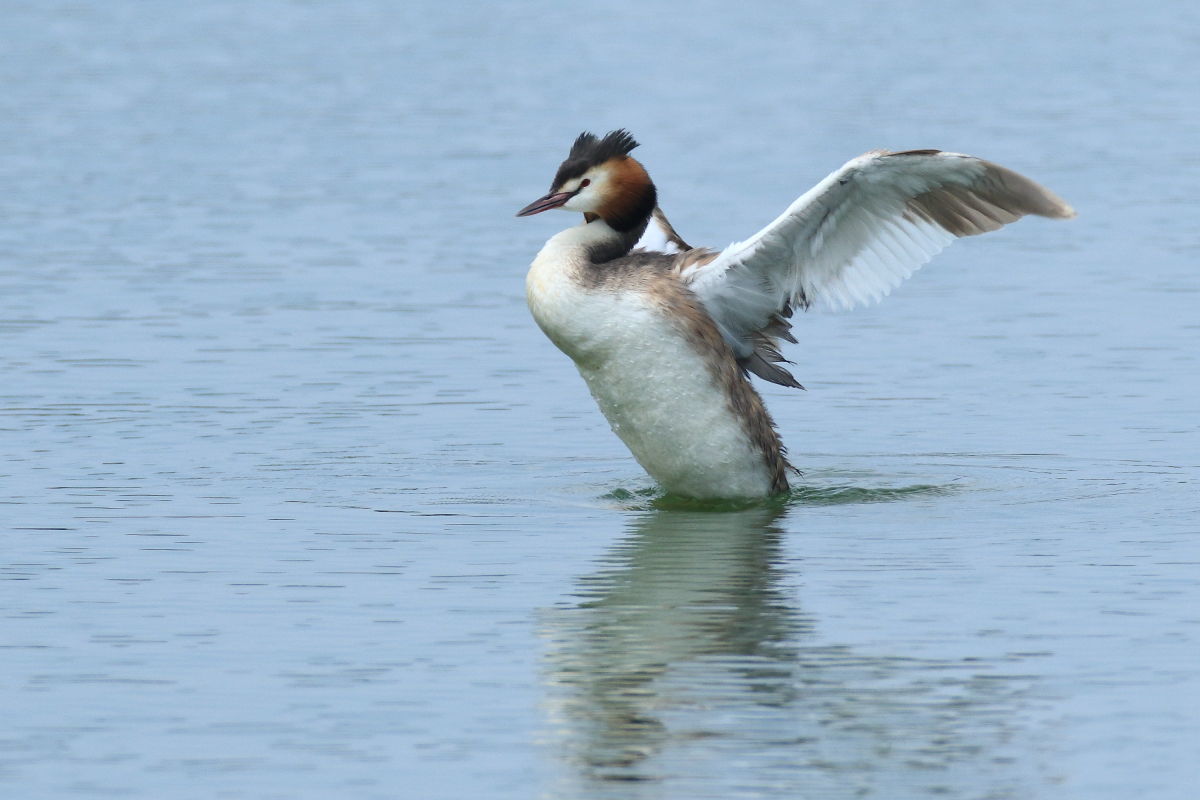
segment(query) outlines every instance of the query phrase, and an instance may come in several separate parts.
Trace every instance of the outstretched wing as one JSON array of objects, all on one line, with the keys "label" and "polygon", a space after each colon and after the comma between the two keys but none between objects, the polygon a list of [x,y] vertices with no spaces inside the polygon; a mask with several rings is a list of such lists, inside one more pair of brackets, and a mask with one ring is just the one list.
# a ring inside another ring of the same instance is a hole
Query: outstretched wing
[{"label": "outstretched wing", "polygon": [[773,339],[789,339],[787,318],[794,307],[806,308],[818,302],[839,310],[878,301],[956,238],[993,231],[1030,213],[1055,218],[1074,217],[1074,210],[1050,190],[1004,167],[966,155],[930,150],[896,152],[873,151],[848,162],[795,201],[781,216],[748,240],[731,245],[711,260],[682,267],[679,274],[703,303],[748,370],[782,385],[795,385],[794,378],[773,363],[781,361]]}]

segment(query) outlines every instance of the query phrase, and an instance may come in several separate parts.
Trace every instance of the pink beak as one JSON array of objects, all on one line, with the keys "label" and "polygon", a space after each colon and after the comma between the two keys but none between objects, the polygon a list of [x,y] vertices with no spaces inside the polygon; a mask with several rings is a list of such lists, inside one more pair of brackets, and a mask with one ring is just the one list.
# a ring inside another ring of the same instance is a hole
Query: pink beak
[{"label": "pink beak", "polygon": [[562,206],[572,198],[576,193],[574,192],[560,192],[548,194],[526,206],[517,213],[518,217],[531,215]]}]

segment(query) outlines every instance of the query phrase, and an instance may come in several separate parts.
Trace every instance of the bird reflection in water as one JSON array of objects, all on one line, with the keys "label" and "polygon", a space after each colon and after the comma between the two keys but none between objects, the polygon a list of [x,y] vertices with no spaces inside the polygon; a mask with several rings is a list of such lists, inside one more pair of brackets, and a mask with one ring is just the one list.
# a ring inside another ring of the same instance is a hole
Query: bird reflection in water
[{"label": "bird reflection in water", "polygon": [[[705,704],[743,684],[756,694],[756,702],[784,705],[791,690],[789,666],[795,659],[793,643],[808,623],[790,608],[776,584],[781,531],[773,524],[781,509],[757,509],[738,513],[654,512],[640,519],[633,534],[606,559],[605,569],[580,581],[579,604],[550,611],[546,630],[555,642],[550,665],[550,681],[567,692],[556,692],[560,722],[573,730],[582,763],[604,776],[637,779],[641,761],[661,748],[669,734],[662,716],[698,703]],[[734,679],[737,685],[690,687],[684,682],[664,681],[672,672],[707,659],[722,659],[721,678]],[[705,736],[716,731],[690,730],[684,736]],[[691,697],[698,690],[709,695]]]},{"label": "bird reflection in water", "polygon": [[1028,679],[997,674],[996,666],[972,658],[950,661],[856,655],[847,647],[816,643],[814,621],[798,610],[787,586],[780,519],[788,510],[783,506],[734,512],[654,511],[635,518],[628,536],[603,558],[601,570],[581,579],[574,598],[544,612],[540,626],[548,645],[545,675],[551,749],[568,766],[567,785],[551,796],[608,799],[618,783],[628,792],[641,785],[655,797],[708,797],[811,796],[815,797],[900,796],[896,790],[934,791],[948,797],[975,796],[982,788],[1004,797],[1039,779],[1024,766],[1016,766],[1010,750],[1018,737],[1010,718],[1028,690]]}]

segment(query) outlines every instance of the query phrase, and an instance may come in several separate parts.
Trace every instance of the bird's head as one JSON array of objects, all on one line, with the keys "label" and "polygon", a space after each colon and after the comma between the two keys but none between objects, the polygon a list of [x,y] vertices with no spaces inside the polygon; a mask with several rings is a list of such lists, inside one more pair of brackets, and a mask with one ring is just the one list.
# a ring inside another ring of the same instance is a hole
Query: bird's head
[{"label": "bird's head", "polygon": [[581,133],[575,141],[567,157],[559,167],[548,193],[519,211],[517,216],[528,216],[555,208],[583,213],[587,222],[601,219],[618,232],[628,232],[645,225],[657,202],[655,186],[640,163],[627,154],[639,145],[627,131],[619,129],[600,137],[588,132]]}]

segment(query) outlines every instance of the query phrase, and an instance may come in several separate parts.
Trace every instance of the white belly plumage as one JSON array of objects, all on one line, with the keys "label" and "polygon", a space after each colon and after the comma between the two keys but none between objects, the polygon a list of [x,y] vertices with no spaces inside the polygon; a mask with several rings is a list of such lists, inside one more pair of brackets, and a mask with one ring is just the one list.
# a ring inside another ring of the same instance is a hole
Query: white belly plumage
[{"label": "white belly plumage", "polygon": [[551,340],[573,359],[609,423],[645,470],[669,492],[699,498],[759,497],[770,493],[772,479],[762,452],[752,442],[704,360],[651,298],[640,292],[584,288],[560,265],[547,264],[540,255],[527,277],[527,296],[533,316]]}]

